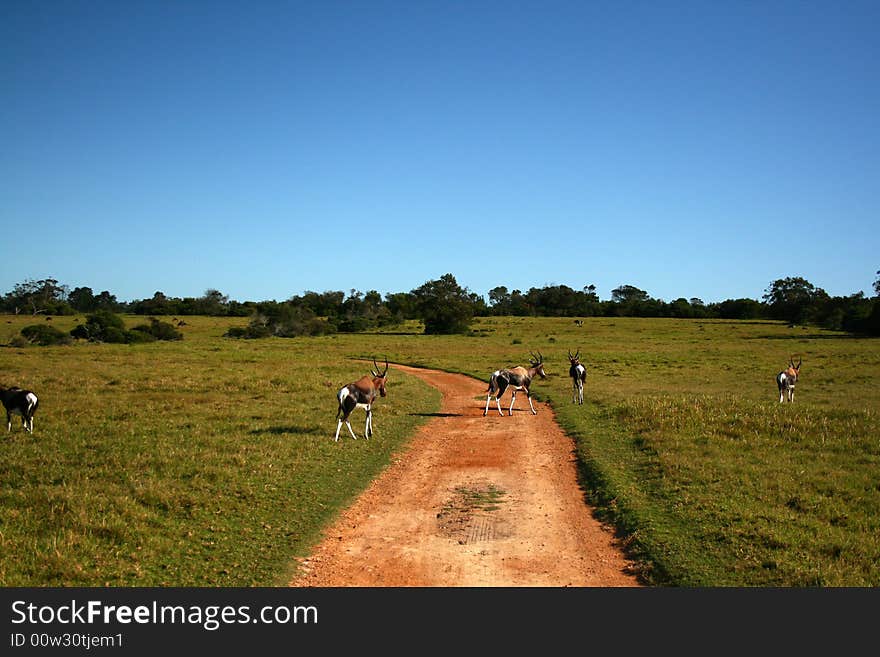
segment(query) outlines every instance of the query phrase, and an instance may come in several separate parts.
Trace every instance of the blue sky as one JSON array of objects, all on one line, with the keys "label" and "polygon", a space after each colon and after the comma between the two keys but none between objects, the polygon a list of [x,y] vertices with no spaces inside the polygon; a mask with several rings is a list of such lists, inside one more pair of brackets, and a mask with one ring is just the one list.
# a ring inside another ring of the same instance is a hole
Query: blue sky
[{"label": "blue sky", "polygon": [[408,291],[447,272],[479,295],[499,285],[521,290],[548,285],[594,286],[603,300],[619,285],[635,285],[657,298],[759,298],[775,279],[799,275],[833,295],[868,293],[880,267],[880,134],[880,2],[757,1],[475,2],[442,1],[180,2],[3,0],[0,38],[0,216],[6,237],[0,267],[0,294],[27,279],[53,278],[132,301],[161,291],[170,296],[199,296],[212,287],[238,300],[282,300],[309,290]]}]

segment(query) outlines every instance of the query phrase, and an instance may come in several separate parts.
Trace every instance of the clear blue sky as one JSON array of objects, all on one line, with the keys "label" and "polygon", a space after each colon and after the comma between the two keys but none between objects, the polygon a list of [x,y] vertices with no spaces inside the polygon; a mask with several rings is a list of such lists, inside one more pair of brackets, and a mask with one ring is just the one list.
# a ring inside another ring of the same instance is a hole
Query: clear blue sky
[{"label": "clear blue sky", "polygon": [[24,280],[51,277],[69,285],[109,291],[125,302],[154,295],[199,296],[212,287],[238,300],[282,300],[309,290],[406,292],[448,272],[479,295],[501,284],[512,290],[563,284],[578,289],[593,283],[602,299],[626,283],[664,300],[698,297],[707,302],[761,295],[775,279],[800,275],[832,295],[869,293],[880,264],[880,2],[828,1],[465,1],[445,0],[270,2],[1,0],[0,5],[0,220],[3,226],[0,295]]}]

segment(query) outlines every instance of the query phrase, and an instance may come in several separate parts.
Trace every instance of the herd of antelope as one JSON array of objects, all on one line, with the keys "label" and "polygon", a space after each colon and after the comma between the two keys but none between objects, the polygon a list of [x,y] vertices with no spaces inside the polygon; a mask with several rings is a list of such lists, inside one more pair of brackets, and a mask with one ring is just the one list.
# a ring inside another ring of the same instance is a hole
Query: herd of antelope
[{"label": "herd of antelope", "polygon": [[[373,362],[375,370],[371,369],[370,374],[344,386],[337,393],[338,406],[336,431],[334,440],[338,442],[341,427],[344,422],[353,438],[358,439],[349,422],[350,414],[358,407],[366,411],[365,438],[372,436],[372,405],[378,396],[385,397],[388,366],[387,357],[384,369],[380,372],[374,357]],[[516,366],[493,371],[489,378],[486,403],[483,413],[484,418],[488,413],[493,396],[500,416],[505,416],[499,400],[508,388],[512,391],[507,415],[512,415],[517,392],[524,390],[533,416],[537,414],[530,393],[530,386],[535,377],[546,378],[543,356],[539,350],[537,355],[530,352],[530,367]],[[574,355],[568,349],[569,373],[573,389],[573,403],[582,405],[584,401],[584,388],[587,374],[586,367],[581,363],[578,349]],[[793,402],[795,386],[802,363],[800,358],[796,366],[791,357],[789,367],[778,374],[776,378],[780,396],[778,401],[783,402],[786,395],[789,402]]]},{"label": "herd of antelope", "polygon": [[[374,357],[370,374],[344,386],[337,393],[337,424],[334,440],[338,442],[341,428],[344,423],[353,439],[358,439],[350,423],[350,416],[355,409],[362,408],[366,414],[364,433],[365,440],[373,435],[372,407],[377,397],[386,397],[386,384],[389,364],[386,357],[385,366],[381,371]],[[530,387],[535,376],[546,378],[543,356],[540,351],[536,355],[530,351],[529,367],[519,366],[495,370],[489,377],[486,403],[483,416],[488,414],[490,403],[494,396],[499,414],[503,416],[500,398],[508,388],[512,391],[507,415],[512,415],[517,392],[525,391],[532,414],[537,415],[530,393]],[[12,430],[12,414],[21,416],[22,425],[27,432],[33,433],[33,420],[40,400],[34,392],[13,386],[9,388],[0,388],[0,398],[6,411],[8,432]],[[795,365],[792,356],[788,368],[778,373],[776,377],[780,403],[794,401],[794,390],[802,363],[802,359]],[[584,404],[584,387],[587,375],[586,367],[579,361],[579,348],[574,355],[568,350],[569,372],[573,389],[573,404]]]}]

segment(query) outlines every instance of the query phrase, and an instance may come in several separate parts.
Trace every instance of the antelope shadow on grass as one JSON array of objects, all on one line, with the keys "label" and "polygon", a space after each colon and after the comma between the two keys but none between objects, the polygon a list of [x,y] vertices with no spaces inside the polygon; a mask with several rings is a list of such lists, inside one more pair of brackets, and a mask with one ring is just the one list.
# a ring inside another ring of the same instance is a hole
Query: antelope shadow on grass
[{"label": "antelope shadow on grass", "polygon": [[273,434],[277,435],[286,434],[317,434],[325,432],[327,429],[316,425],[309,426],[293,425],[277,426],[255,429],[251,430],[250,434]]},{"label": "antelope shadow on grass", "polygon": [[410,416],[423,417],[459,417],[463,416],[459,413],[452,413],[435,412],[431,413],[409,413]]}]

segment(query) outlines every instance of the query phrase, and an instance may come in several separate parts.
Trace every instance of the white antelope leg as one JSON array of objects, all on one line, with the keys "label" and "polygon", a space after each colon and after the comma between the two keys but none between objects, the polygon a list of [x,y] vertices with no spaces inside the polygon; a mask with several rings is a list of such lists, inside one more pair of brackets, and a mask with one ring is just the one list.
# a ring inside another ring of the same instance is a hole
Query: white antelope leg
[{"label": "white antelope leg", "polygon": [[373,434],[372,427],[372,413],[371,408],[369,405],[366,409],[365,434],[365,439],[367,439]]},{"label": "white antelope leg", "polygon": [[337,428],[334,440],[338,442],[340,430],[343,423],[345,424],[349,431],[353,439],[358,439],[354,432],[348,419],[342,420],[341,418],[338,422]]},{"label": "white antelope leg", "polygon": [[[500,415],[503,416],[502,408],[500,402],[500,394],[496,394],[495,397],[497,408]],[[487,396],[487,400],[483,416],[487,415],[491,399],[493,396],[490,392]]]},{"label": "white antelope leg", "polygon": [[514,406],[515,402],[516,394],[516,390],[512,389],[511,401],[509,409],[509,415],[513,416],[512,415],[512,410]]},{"label": "white antelope leg", "polygon": [[358,439],[352,428],[349,417],[348,417],[338,419],[337,427],[335,435],[334,440],[338,442],[340,430],[343,422],[348,429],[353,439]]},{"label": "white antelope leg", "polygon": [[527,396],[533,415],[537,415],[537,412],[533,404],[530,394],[527,391]]}]

